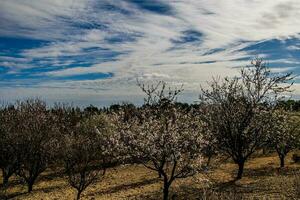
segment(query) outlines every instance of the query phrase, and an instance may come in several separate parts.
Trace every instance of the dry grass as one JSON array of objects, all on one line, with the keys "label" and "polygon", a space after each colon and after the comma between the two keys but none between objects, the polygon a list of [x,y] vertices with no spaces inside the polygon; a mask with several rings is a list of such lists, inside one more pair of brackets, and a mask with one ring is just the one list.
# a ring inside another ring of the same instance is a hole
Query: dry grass
[{"label": "dry grass", "polygon": [[[287,160],[287,168],[280,170],[278,168],[279,163],[275,154],[264,157],[258,157],[250,160],[246,165],[245,173],[243,179],[237,182],[233,182],[236,170],[236,166],[231,163],[227,163],[223,164],[211,172],[194,177],[176,181],[172,187],[171,195],[175,199],[205,199],[209,200],[220,199],[226,199],[230,200],[239,199],[300,199],[300,166],[293,164],[289,156]],[[161,182],[157,174],[139,165],[131,165],[129,166],[124,166],[109,170],[106,177],[102,180],[90,186],[83,194],[82,199],[91,200],[106,200],[129,199],[161,199]],[[19,183],[16,178],[11,179],[9,187],[5,194],[12,199],[37,200],[65,200],[74,199],[75,191],[70,188],[65,180],[59,172],[54,173],[49,170],[43,174],[34,187],[34,191],[30,194],[26,194],[26,187]],[[204,177],[210,181],[209,184],[202,181]]]}]

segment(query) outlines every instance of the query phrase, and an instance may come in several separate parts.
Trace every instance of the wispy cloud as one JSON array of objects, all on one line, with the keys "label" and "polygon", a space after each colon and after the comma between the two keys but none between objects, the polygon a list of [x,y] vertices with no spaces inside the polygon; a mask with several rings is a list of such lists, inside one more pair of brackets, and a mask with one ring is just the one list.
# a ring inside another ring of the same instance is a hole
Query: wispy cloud
[{"label": "wispy cloud", "polygon": [[[270,60],[270,66],[274,67],[274,71],[299,71],[298,66],[300,59],[298,44],[300,40],[300,2],[296,0],[209,0],[147,0],[143,1],[131,0],[105,0],[101,1],[91,0],[68,0],[64,1],[54,0],[2,0],[0,8],[0,37],[4,40],[9,37],[24,40],[37,41],[33,45],[25,46],[14,44],[15,48],[0,47],[4,51],[0,55],[0,68],[6,69],[0,73],[3,83],[8,82],[12,88],[14,83],[24,85],[24,95],[27,91],[35,91],[44,92],[36,88],[51,86],[70,91],[70,86],[78,91],[84,91],[91,88],[96,92],[101,88],[101,95],[121,99],[129,93],[138,94],[135,84],[136,78],[146,81],[165,80],[173,84],[184,83],[189,94],[199,92],[199,84],[204,83],[213,76],[234,76],[237,72],[236,67],[247,65],[249,60],[257,55],[263,56]],[[111,74],[111,76],[95,77],[87,78],[92,74]],[[34,76],[26,79],[28,71]],[[54,97],[57,90],[52,89]],[[13,72],[16,76],[7,76]],[[6,91],[0,87],[0,92]],[[81,92],[76,92],[72,98]],[[85,76],[85,80],[79,79]]]}]

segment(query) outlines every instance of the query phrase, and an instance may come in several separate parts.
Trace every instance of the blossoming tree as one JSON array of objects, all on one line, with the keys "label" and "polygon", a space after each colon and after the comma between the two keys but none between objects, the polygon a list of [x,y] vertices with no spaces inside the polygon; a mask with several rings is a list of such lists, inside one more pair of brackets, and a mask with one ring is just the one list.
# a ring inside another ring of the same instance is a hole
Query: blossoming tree
[{"label": "blossoming tree", "polygon": [[219,151],[231,157],[234,162],[238,165],[237,179],[241,179],[243,172],[245,162],[256,150],[266,144],[268,131],[272,128],[272,113],[277,100],[283,93],[289,90],[291,84],[288,82],[292,79],[291,74],[272,74],[262,59],[256,59],[247,67],[242,69],[239,77],[230,79],[226,78],[222,81],[216,79],[211,82],[208,89],[202,89],[202,93],[200,96],[202,113],[204,117],[203,119],[209,128],[210,132],[214,134]]},{"label": "blossoming tree", "polygon": [[24,179],[28,186],[28,192],[31,192],[34,184],[41,173],[46,170],[54,155],[52,149],[55,149],[57,143],[56,134],[58,133],[58,129],[54,124],[54,116],[50,113],[48,111],[46,107],[46,103],[38,99],[32,99],[21,102],[18,102],[16,106],[16,118],[18,123],[15,128],[16,132],[15,136],[18,141],[18,147],[15,153],[19,154],[19,167],[16,173],[19,176]]},{"label": "blossoming tree", "polygon": [[114,151],[117,146],[117,141],[114,135],[113,126],[106,115],[102,114],[103,115],[94,115],[89,118],[82,121],[77,125],[72,133],[65,136],[62,142],[63,159],[66,173],[68,177],[68,181],[70,185],[77,190],[76,199],[80,199],[82,192],[89,186],[97,180],[104,176],[107,167],[109,167],[116,159],[115,151]]},{"label": "blossoming tree", "polygon": [[272,128],[269,133],[269,140],[271,147],[275,148],[276,151],[280,160],[280,166],[281,168],[285,166],[285,158],[288,153],[299,146],[300,138],[300,124],[299,126],[300,118],[296,113],[290,113],[280,110],[278,110],[273,113],[273,117],[272,118],[273,124]]},{"label": "blossoming tree", "polygon": [[166,89],[166,83],[160,82],[156,85],[147,87],[140,84],[140,86],[147,96],[145,100],[145,104],[141,110],[139,116],[132,118],[123,124],[121,131],[123,143],[127,146],[127,150],[131,157],[137,160],[149,169],[156,171],[163,178],[163,199],[167,200],[169,195],[169,189],[174,180],[178,178],[183,178],[194,175],[201,169],[202,161],[201,151],[204,142],[202,136],[202,130],[201,121],[193,117],[190,112],[184,112],[175,106],[176,97],[183,89]]}]

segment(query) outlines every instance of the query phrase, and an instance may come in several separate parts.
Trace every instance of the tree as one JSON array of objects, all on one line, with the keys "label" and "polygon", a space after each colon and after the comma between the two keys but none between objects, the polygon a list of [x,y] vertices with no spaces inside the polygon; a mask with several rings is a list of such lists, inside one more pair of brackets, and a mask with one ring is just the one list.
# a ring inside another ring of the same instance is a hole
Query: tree
[{"label": "tree", "polygon": [[84,113],[89,116],[92,115],[94,115],[98,113],[99,111],[100,110],[96,107],[92,105],[87,106],[89,107],[84,108]]},{"label": "tree", "polygon": [[81,135],[70,137],[66,137],[65,143],[66,143],[64,160],[65,164],[65,170],[68,177],[68,181],[71,186],[77,190],[76,200],[79,200],[82,193],[86,188],[98,178],[99,171],[96,167],[94,162],[96,158],[97,154],[96,148],[93,139],[88,137],[85,137]]},{"label": "tree", "polygon": [[19,176],[24,179],[28,186],[28,192],[31,192],[34,184],[39,175],[46,169],[51,159],[53,158],[52,149],[56,149],[57,142],[55,135],[57,132],[57,128],[53,125],[54,120],[52,115],[47,111],[45,102],[38,99],[32,99],[21,102],[18,102],[16,106],[17,112],[16,116],[18,124],[16,124],[17,137],[19,138],[18,148],[16,153],[19,154],[20,161],[20,166],[16,173]]},{"label": "tree", "polygon": [[174,103],[178,94],[182,91],[179,89],[171,90],[173,89],[166,90],[166,83],[160,82],[156,85],[146,87],[140,84],[140,86],[147,95],[143,109],[140,110],[140,116],[134,117],[126,121],[120,129],[122,141],[127,148],[127,152],[136,160],[143,164],[147,168],[155,171],[163,178],[163,199],[167,200],[169,195],[169,189],[174,180],[178,178],[183,178],[194,175],[201,169],[202,161],[201,150],[204,142],[202,138],[201,129],[201,123],[192,117],[191,113],[187,112],[182,112]]},{"label": "tree", "polygon": [[20,165],[19,161],[20,161],[18,153],[17,154],[18,142],[19,138],[15,136],[16,130],[15,128],[18,122],[17,123],[16,116],[16,111],[14,107],[13,106],[9,106],[3,108],[0,113],[0,122],[1,120],[0,129],[0,167],[2,170],[3,182],[3,186],[6,187],[8,183],[10,177],[18,170]]},{"label": "tree", "polygon": [[300,107],[300,101],[298,100],[288,99],[290,100],[284,101],[283,100],[278,102],[277,107],[281,109],[283,108],[283,109],[287,111],[291,111],[295,112],[299,111]]},{"label": "tree", "polygon": [[243,173],[244,165],[247,159],[254,153],[256,149],[261,148],[266,142],[267,136],[266,132],[271,129],[271,118],[274,106],[282,93],[288,91],[291,85],[289,82],[292,78],[290,73],[284,75],[271,73],[264,62],[260,59],[253,60],[250,66],[242,69],[239,78],[226,78],[222,81],[215,79],[210,83],[210,89],[206,90],[202,88],[202,94],[200,95],[201,109],[204,121],[206,122],[210,132],[214,134],[219,151],[226,154],[231,157],[238,167],[237,179],[241,179]]},{"label": "tree", "polygon": [[280,110],[276,110],[273,114],[273,125],[271,130],[269,133],[269,140],[271,147],[275,148],[276,151],[280,160],[280,166],[281,168],[285,166],[285,158],[288,153],[292,150],[299,146],[300,139],[300,135],[299,116],[293,113],[288,113],[284,111]]},{"label": "tree", "polygon": [[76,200],[79,200],[83,191],[91,184],[105,174],[106,168],[110,166],[114,159],[113,149],[115,140],[112,127],[107,117],[103,115],[95,115],[87,119],[80,122],[72,134],[66,135],[62,145],[63,149],[63,157],[65,169],[66,173],[68,177],[68,181],[71,186],[77,190]]},{"label": "tree", "polygon": [[79,107],[72,107],[71,105],[65,104],[55,104],[53,108],[52,107],[51,112],[55,117],[55,121],[56,125],[59,130],[59,132],[61,135],[72,134],[79,122],[84,119],[84,116]]},{"label": "tree", "polygon": [[207,129],[206,128],[205,133],[203,136],[206,142],[202,149],[202,155],[206,157],[207,159],[206,165],[206,169],[209,169],[212,157],[218,155],[217,140],[211,132]]}]

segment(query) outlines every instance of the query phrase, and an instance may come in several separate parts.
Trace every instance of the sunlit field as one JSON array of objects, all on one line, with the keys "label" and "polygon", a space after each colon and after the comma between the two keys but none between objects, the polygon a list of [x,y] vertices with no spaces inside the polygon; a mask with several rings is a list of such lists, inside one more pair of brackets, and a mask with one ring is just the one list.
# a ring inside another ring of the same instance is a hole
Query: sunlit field
[{"label": "sunlit field", "polygon": [[[191,178],[177,180],[172,187],[170,192],[173,199],[265,199],[300,199],[300,165],[294,163],[291,159],[291,154],[287,157],[286,167],[282,169],[278,169],[279,161],[275,154],[269,155],[257,155],[246,164],[244,177],[240,180],[236,182],[233,181],[235,176],[236,166],[229,161],[203,173]],[[136,199],[161,199],[161,182],[157,175],[151,171],[146,169],[142,166],[136,165],[126,165],[111,169],[101,181],[93,183],[82,195],[82,199],[109,200]],[[10,199],[39,200],[66,200],[73,199],[75,195],[75,191],[71,189],[66,180],[58,170],[47,169],[38,180],[31,195],[26,193],[26,188],[20,184],[18,180],[14,177],[10,182],[6,194]],[[203,182],[203,177],[207,180]],[[213,160],[212,165],[216,164]]]}]

